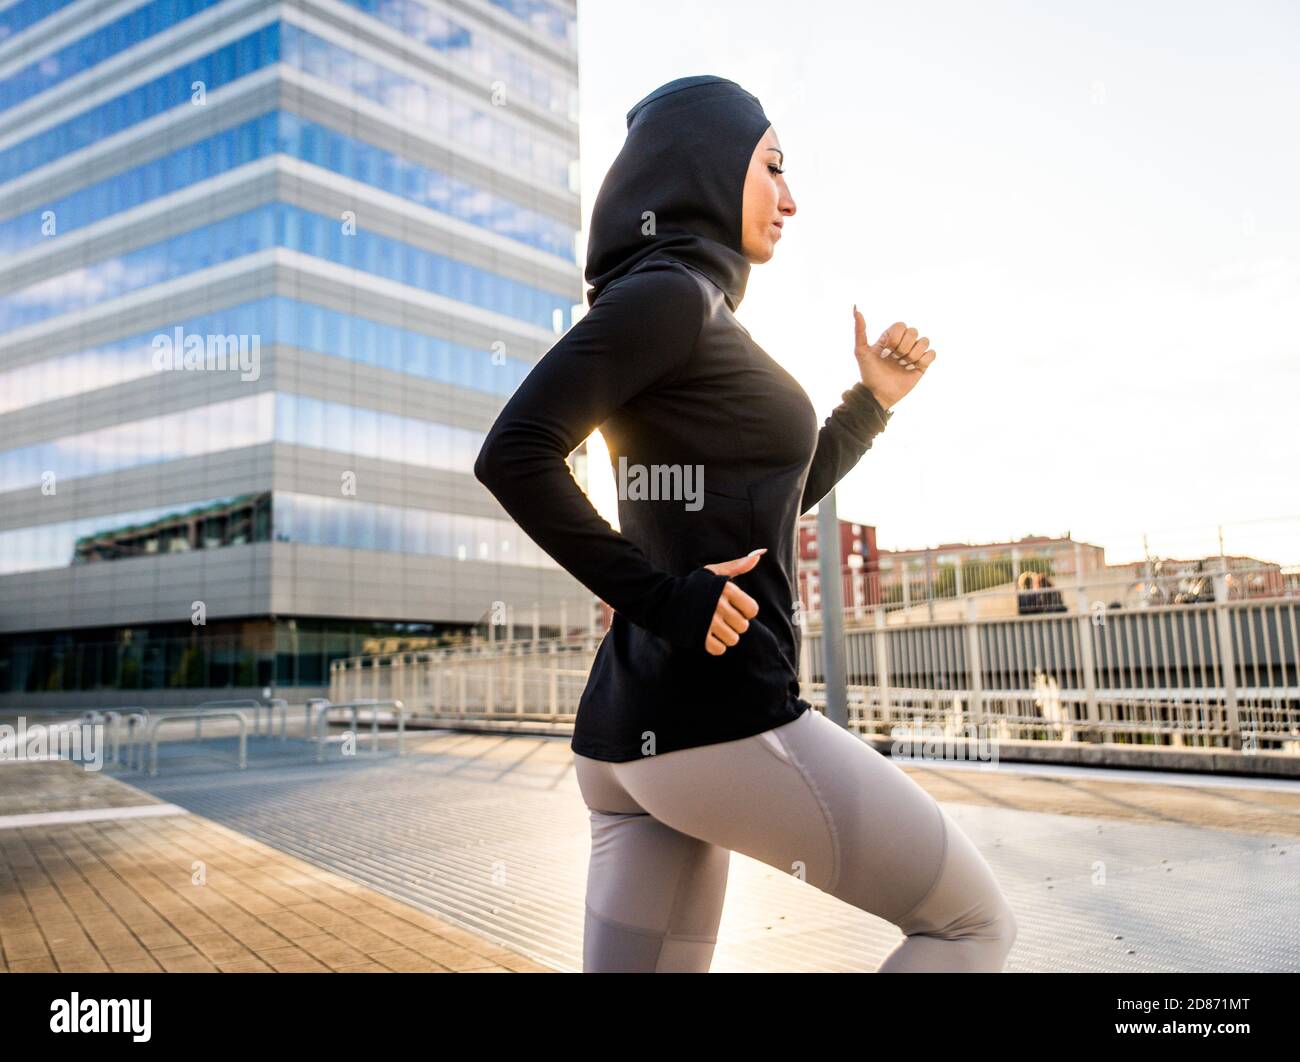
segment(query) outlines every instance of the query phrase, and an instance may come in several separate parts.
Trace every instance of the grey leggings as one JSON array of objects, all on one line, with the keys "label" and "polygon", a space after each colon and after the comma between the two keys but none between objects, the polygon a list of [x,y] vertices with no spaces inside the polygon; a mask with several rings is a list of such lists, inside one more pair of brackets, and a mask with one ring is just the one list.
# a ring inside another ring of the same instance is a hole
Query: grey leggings
[{"label": "grey leggings", "polygon": [[815,710],[806,710],[792,722],[751,737],[613,764],[575,754],[576,777],[590,813],[592,834],[584,939],[584,972],[708,972],[717,938],[732,850],[802,878],[820,890],[897,925],[906,936],[882,963],[878,972],[1001,971],[1016,934],[1015,918],[985,859],[934,798],[889,759]]}]

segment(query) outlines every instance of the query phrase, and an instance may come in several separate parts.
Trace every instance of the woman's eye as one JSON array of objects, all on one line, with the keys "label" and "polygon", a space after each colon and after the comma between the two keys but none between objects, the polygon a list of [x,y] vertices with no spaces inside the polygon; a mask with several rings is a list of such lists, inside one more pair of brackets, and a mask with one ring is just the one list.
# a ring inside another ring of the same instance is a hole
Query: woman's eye
[{"label": "woman's eye", "polygon": [[784,174],[785,170],[774,165],[769,164],[769,171],[775,174]]}]

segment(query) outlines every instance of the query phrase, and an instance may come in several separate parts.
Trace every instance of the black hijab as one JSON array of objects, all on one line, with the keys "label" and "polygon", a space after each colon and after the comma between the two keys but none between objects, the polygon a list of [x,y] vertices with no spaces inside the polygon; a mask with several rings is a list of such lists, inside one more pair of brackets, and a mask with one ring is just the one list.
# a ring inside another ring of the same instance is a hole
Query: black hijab
[{"label": "black hijab", "polygon": [[[652,255],[673,257],[704,272],[721,288],[734,311],[743,297],[751,265],[742,253],[742,209],[744,184],[753,150],[770,123],[758,99],[730,80],[705,74],[671,80],[642,99],[627,114],[628,134],[624,145],[605,177],[594,205],[589,235],[585,277],[590,286],[588,304],[593,305],[604,287]],[[647,210],[654,212],[654,235],[645,233]]]}]

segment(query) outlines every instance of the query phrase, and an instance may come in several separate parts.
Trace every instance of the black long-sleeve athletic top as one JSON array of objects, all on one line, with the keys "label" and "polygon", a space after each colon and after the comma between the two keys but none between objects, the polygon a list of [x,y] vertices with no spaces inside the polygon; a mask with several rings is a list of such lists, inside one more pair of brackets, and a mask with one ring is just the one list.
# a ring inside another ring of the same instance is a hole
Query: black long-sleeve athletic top
[{"label": "black long-sleeve athletic top", "polygon": [[[615,610],[580,701],[570,748],[590,758],[617,762],[745,737],[791,721],[811,706],[798,695],[799,632],[795,618],[798,520],[854,466],[890,417],[862,383],[854,383],[820,429],[813,406],[799,383],[757,345],[732,312],[742,297],[749,264],[740,253],[739,211],[744,169],[767,123],[755,99],[730,82],[710,77],[681,79],[656,91],[630,111],[628,144],[641,149],[622,169],[628,145],[609,173],[593,213],[592,235],[611,233],[613,238],[589,241],[590,310],[532,369],[489,431],[474,471],[534,542]],[[760,607],[737,645],[714,657],[704,649],[706,634],[726,579],[701,566],[744,556],[760,546],[769,548],[752,570],[733,579]],[[629,174],[660,173],[685,120],[711,129],[716,177],[705,178],[693,167],[686,193],[674,201],[657,180],[638,202]],[[566,457],[599,426],[616,472],[627,471],[618,502],[620,532],[599,515],[572,476]],[[658,235],[650,252],[617,226],[621,217],[636,231],[640,206],[659,214]],[[722,241],[702,234],[700,181],[724,185],[713,212]],[[649,481],[678,490],[645,490]],[[734,192],[734,219],[726,200]]]}]

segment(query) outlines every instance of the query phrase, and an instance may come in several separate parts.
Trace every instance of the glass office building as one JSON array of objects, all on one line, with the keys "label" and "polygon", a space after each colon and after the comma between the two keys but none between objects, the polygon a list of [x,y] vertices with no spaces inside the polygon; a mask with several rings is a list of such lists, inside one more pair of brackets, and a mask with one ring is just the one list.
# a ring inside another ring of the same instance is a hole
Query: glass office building
[{"label": "glass office building", "polygon": [[522,534],[473,476],[473,459],[501,405],[569,323],[583,291],[574,249],[579,212],[575,10],[572,0],[130,0],[0,0],[0,707],[174,703],[275,689],[297,699],[322,691],[330,660],[374,648],[441,644],[503,617],[525,629],[580,615],[592,597]]}]

